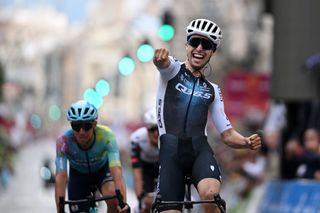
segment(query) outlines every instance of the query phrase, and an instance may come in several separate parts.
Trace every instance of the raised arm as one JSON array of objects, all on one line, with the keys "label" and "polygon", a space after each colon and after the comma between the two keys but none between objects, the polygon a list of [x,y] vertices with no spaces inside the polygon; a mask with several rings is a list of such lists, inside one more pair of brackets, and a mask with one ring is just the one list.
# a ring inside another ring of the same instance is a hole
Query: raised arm
[{"label": "raised arm", "polygon": [[169,51],[167,49],[163,48],[158,48],[160,49],[156,49],[155,52],[153,60],[154,65],[159,69],[164,69],[169,67],[170,65],[169,55]]}]

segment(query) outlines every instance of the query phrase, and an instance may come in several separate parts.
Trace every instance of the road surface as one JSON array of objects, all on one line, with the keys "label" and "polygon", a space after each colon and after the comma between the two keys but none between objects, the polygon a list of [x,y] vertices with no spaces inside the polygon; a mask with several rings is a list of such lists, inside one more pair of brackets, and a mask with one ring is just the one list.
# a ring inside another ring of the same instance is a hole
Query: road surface
[{"label": "road surface", "polygon": [[[40,176],[40,169],[45,158],[54,159],[55,151],[55,141],[52,139],[42,139],[30,144],[29,144],[22,149],[16,157],[15,162],[15,173],[7,189],[1,192],[0,197],[0,213],[48,213],[55,212],[54,191],[53,187],[47,188],[43,187],[43,183]],[[128,189],[128,202],[132,209],[136,204],[136,200],[132,190]],[[102,213],[102,210],[98,211]]]}]

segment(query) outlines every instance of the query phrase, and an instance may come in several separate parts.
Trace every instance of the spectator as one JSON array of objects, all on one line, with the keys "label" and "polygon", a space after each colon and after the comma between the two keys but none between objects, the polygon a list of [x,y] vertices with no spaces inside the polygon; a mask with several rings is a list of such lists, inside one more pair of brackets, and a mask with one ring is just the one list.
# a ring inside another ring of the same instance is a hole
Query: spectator
[{"label": "spectator", "polygon": [[319,145],[320,147],[319,133],[317,129],[313,128],[309,128],[304,132],[303,143],[303,148],[304,148],[303,152],[299,157],[298,155],[297,161],[298,167],[296,173],[297,177],[301,178],[310,179],[314,179],[319,178],[320,168],[320,164]]}]

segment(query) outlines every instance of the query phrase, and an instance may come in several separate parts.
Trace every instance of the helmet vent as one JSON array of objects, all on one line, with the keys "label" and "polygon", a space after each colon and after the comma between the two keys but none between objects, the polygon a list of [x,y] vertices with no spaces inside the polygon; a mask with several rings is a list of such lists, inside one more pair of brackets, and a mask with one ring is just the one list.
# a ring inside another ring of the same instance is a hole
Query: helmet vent
[{"label": "helmet vent", "polygon": [[209,32],[211,28],[212,28],[213,24],[214,23],[210,23],[208,29]]},{"label": "helmet vent", "polygon": [[198,20],[196,28],[198,28],[199,30],[200,24],[202,22],[199,21]]},{"label": "helmet vent", "polygon": [[218,27],[216,25],[214,29],[213,28],[213,33],[215,33],[216,32]]},{"label": "helmet vent", "polygon": [[211,37],[215,40],[218,38],[215,36],[211,36],[213,35],[209,36]]},{"label": "helmet vent", "polygon": [[73,108],[71,108],[72,114],[75,114],[75,109]]},{"label": "helmet vent", "polygon": [[192,28],[193,27],[195,26],[195,22],[194,20],[191,24]]},{"label": "helmet vent", "polygon": [[201,30],[204,30],[207,24],[207,22],[204,22],[201,28]]},{"label": "helmet vent", "polygon": [[87,114],[89,110],[89,108],[85,108],[84,114]]}]

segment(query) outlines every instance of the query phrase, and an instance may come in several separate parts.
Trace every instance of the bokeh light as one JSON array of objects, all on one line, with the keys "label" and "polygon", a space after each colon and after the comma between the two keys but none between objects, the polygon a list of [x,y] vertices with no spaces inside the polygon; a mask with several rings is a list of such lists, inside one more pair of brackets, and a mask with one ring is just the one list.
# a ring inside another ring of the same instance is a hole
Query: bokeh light
[{"label": "bokeh light", "polygon": [[53,120],[59,120],[61,116],[61,112],[60,108],[56,105],[52,105],[49,109],[49,117]]},{"label": "bokeh light", "polygon": [[40,116],[36,114],[32,114],[30,120],[30,122],[33,128],[37,129],[41,128],[42,122],[41,118]]},{"label": "bokeh light", "polygon": [[122,58],[119,62],[118,66],[118,70],[122,75],[127,76],[129,75],[134,71],[135,67],[135,63],[133,59],[130,57],[126,56]]},{"label": "bokeh light", "polygon": [[140,61],[146,63],[144,62],[148,62],[152,60],[154,55],[154,50],[152,46],[148,43],[146,43],[142,44],[138,49],[137,52],[137,56]]},{"label": "bokeh light", "polygon": [[102,95],[101,97],[94,89],[90,88],[89,88],[85,90],[84,95],[84,100],[88,101],[89,102],[94,105],[97,109],[101,107],[103,103]]},{"label": "bokeh light", "polygon": [[110,87],[109,83],[105,80],[102,79],[100,80],[96,83],[96,91],[101,97],[102,95],[102,97],[107,95],[110,91]]}]

